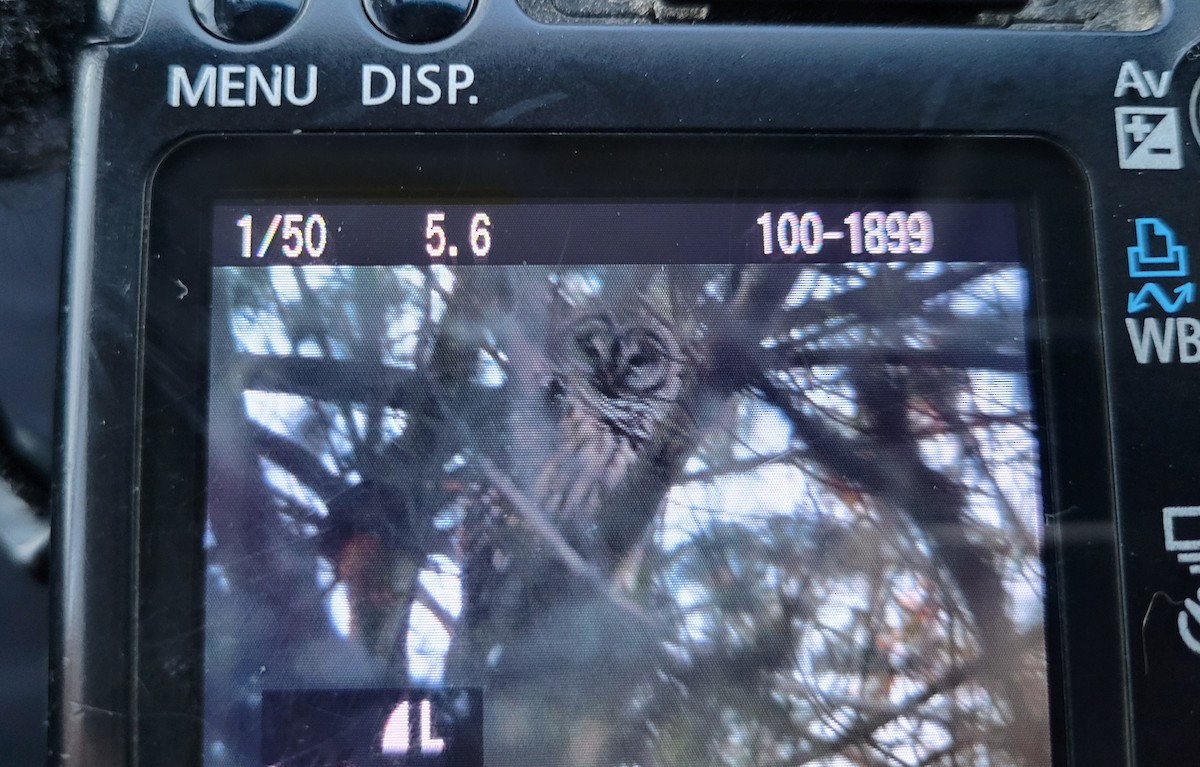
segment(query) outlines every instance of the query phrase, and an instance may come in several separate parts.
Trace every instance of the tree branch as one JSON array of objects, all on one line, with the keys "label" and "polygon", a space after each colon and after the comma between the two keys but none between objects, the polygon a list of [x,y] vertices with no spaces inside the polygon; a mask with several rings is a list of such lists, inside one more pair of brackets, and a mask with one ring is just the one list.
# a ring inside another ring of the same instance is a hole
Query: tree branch
[{"label": "tree branch", "polygon": [[573,574],[589,583],[619,607],[644,622],[651,623],[650,616],[581,556],[543,515],[506,474],[501,471],[488,459],[480,459],[481,468],[491,484],[502,494],[527,525],[550,546],[556,556]]},{"label": "tree branch", "polygon": [[871,316],[886,307],[889,314],[914,314],[925,301],[961,287],[975,279],[995,271],[996,267],[992,265],[979,265],[957,270],[949,270],[939,276],[926,280],[905,280],[902,290],[896,290],[890,286],[885,292],[873,279],[862,287],[847,291],[818,302],[811,302],[800,307],[801,314],[807,311],[818,312],[823,316],[851,314],[861,316]]},{"label": "tree branch", "polygon": [[294,394],[326,401],[360,402],[371,401],[399,409],[407,409],[417,401],[423,383],[417,372],[365,360],[344,360],[328,358],[282,357],[247,354],[235,355],[229,364],[241,372],[244,389]]},{"label": "tree branch", "polygon": [[830,741],[825,741],[807,753],[802,755],[799,764],[806,764],[835,756],[844,749],[863,744],[875,731],[902,716],[909,714],[935,696],[952,690],[969,678],[973,665],[965,665],[953,669],[919,694],[912,697],[899,706],[881,708],[859,719],[841,732],[839,736]]},{"label": "tree branch", "polygon": [[1024,354],[1006,354],[984,347],[972,346],[959,348],[916,349],[904,348],[879,348],[861,347],[842,349],[781,349],[779,354],[772,355],[785,365],[809,367],[816,366],[893,365],[909,367],[949,368],[967,370],[991,370],[1003,372],[1026,372],[1027,364]]},{"label": "tree branch", "polygon": [[[302,483],[308,486],[323,500],[327,502],[346,490],[348,486],[343,480],[329,473],[317,458],[304,448],[292,441],[276,434],[259,424],[248,420],[246,427],[256,454],[275,463],[294,475]],[[252,471],[257,472],[259,467],[255,466]]]}]

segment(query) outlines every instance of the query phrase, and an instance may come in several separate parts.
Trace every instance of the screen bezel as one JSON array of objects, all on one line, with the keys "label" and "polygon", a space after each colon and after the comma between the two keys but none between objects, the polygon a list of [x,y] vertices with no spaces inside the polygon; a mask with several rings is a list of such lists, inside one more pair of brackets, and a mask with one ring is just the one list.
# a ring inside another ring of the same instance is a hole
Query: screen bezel
[{"label": "screen bezel", "polygon": [[437,201],[616,198],[717,200],[782,197],[890,200],[925,199],[1016,202],[1030,280],[1029,375],[1039,424],[1046,522],[1046,631],[1054,763],[1063,764],[1126,751],[1124,689],[1115,529],[1100,345],[1100,313],[1085,182],[1075,164],[1053,145],[1036,139],[738,135],[340,135],[206,137],[186,141],[168,154],[151,180],[143,296],[136,569],[132,731],[143,763],[203,763],[204,531],[211,288],[211,222],[213,205],[222,198],[306,198],[315,202],[344,200]]}]

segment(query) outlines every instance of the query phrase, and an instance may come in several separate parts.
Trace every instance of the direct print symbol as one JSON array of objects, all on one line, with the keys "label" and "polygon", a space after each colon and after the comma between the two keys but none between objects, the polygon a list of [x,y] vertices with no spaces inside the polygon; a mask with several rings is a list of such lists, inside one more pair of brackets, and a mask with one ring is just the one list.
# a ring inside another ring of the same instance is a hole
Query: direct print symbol
[{"label": "direct print symbol", "polygon": [[1185,277],[1189,275],[1189,252],[1186,246],[1178,244],[1174,230],[1160,218],[1135,218],[1136,244],[1127,248],[1129,268],[1129,276],[1134,278],[1175,277]]},{"label": "direct print symbol", "polygon": [[1183,167],[1178,109],[1171,107],[1139,107],[1116,107],[1115,112],[1120,168],[1125,169],[1160,170],[1177,170]]},{"label": "direct print symbol", "polygon": [[[1190,272],[1188,247],[1178,244],[1174,230],[1161,219],[1148,217],[1135,219],[1136,244],[1127,248],[1129,272],[1130,278],[1165,277],[1187,277]],[[1138,290],[1127,294],[1127,313],[1133,315],[1149,309],[1156,303],[1168,314],[1178,313],[1186,304],[1195,303],[1197,294],[1195,283],[1189,282],[1173,287],[1149,281]]]}]

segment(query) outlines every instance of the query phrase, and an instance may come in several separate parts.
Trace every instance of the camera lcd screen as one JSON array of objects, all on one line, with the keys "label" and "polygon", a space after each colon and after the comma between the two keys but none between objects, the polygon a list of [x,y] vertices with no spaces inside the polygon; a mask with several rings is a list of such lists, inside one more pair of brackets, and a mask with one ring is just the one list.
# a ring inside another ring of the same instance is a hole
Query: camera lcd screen
[{"label": "camera lcd screen", "polygon": [[608,200],[455,203],[220,199],[214,209],[205,537],[204,756],[205,765],[584,767],[696,765],[1042,765],[1050,763],[1042,463],[1029,349],[1030,277],[1018,203],[780,198],[760,201]]}]

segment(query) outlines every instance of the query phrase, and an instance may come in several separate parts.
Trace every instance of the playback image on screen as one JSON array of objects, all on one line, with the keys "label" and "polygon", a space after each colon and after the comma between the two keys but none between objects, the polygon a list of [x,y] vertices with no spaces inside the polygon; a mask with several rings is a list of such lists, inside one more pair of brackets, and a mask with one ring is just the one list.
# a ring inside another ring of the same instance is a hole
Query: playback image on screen
[{"label": "playback image on screen", "polygon": [[[1041,463],[1027,356],[1028,273],[1019,263],[957,261],[703,265],[222,266],[214,269],[206,527],[205,764],[322,767],[433,765],[518,767],[970,765],[1044,767],[1050,760],[1045,638]],[[455,715],[448,700],[471,703]]]}]

